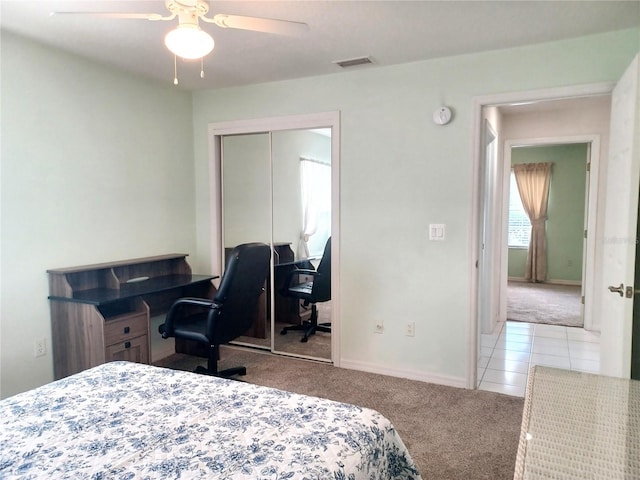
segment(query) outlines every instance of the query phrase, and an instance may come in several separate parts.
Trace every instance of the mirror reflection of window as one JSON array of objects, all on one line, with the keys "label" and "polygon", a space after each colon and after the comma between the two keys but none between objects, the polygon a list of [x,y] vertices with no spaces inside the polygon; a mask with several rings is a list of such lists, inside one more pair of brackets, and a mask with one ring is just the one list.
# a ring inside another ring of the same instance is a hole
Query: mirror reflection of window
[{"label": "mirror reflection of window", "polygon": [[303,217],[303,227],[300,258],[321,256],[327,240],[331,234],[331,164],[318,160],[306,158],[300,158],[302,211]]}]

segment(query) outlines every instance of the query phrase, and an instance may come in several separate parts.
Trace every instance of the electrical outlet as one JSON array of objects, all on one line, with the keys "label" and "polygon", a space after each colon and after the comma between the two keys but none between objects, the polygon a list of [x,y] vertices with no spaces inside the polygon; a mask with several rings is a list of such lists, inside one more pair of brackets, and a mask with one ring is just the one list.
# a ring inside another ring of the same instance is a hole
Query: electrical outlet
[{"label": "electrical outlet", "polygon": [[34,357],[41,357],[46,355],[46,339],[44,338],[40,338],[42,339],[37,339],[34,343]]},{"label": "electrical outlet", "polygon": [[409,322],[406,324],[405,331],[405,335],[408,336],[412,337],[415,336],[415,322]]},{"label": "electrical outlet", "polygon": [[384,327],[382,323],[376,323],[374,327],[374,333],[382,334],[384,330]]}]

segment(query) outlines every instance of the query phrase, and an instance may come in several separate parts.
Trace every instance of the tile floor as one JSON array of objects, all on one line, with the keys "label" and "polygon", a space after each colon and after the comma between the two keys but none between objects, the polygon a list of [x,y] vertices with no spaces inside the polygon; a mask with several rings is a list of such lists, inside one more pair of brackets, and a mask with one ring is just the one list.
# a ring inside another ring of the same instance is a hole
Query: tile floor
[{"label": "tile floor", "polygon": [[599,373],[600,361],[600,337],[598,333],[590,332],[580,328],[507,321],[499,323],[494,334],[481,334],[481,350],[478,368],[479,389],[503,393],[515,396],[524,396],[530,365],[541,365],[594,373]]}]

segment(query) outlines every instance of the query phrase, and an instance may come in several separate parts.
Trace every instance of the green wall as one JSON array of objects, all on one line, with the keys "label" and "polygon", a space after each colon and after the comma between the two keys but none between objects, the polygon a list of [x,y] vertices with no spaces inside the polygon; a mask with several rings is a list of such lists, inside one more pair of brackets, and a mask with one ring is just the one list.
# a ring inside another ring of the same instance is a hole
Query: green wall
[{"label": "green wall", "polygon": [[[582,278],[582,269],[586,171],[588,144],[557,145],[524,147],[514,147],[511,152],[512,164],[553,162],[548,205],[548,219],[546,224],[547,258],[547,281],[557,281],[580,282]],[[522,248],[509,248],[508,265],[508,277],[524,278],[527,250]]]},{"label": "green wall", "polygon": [[[4,397],[52,381],[53,375],[47,269],[73,266],[177,252],[191,253],[195,250],[194,173],[190,93],[177,90],[171,85],[158,85],[49,48],[2,31],[1,80],[1,216],[0,395]],[[34,340],[46,338],[47,356],[35,358],[32,352]]]}]

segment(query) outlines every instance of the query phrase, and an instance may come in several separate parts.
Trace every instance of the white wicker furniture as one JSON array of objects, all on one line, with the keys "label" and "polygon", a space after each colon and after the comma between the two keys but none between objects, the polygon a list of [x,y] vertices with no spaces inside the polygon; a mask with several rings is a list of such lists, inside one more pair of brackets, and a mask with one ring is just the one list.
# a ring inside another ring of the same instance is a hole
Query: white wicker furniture
[{"label": "white wicker furniture", "polygon": [[530,373],[525,401],[519,447],[517,455],[514,480],[552,479],[580,480],[593,479],[625,479],[640,478],[640,381],[628,380],[547,367],[535,366]]}]

